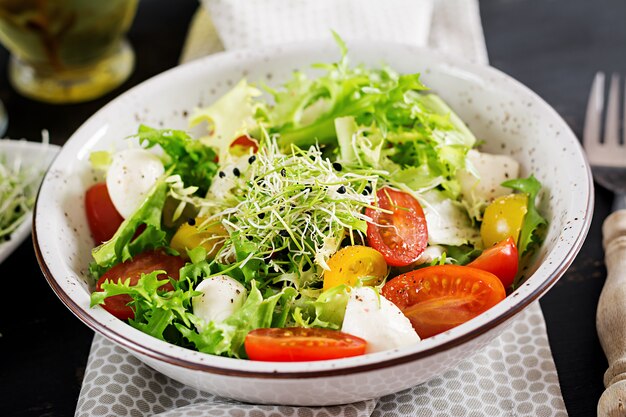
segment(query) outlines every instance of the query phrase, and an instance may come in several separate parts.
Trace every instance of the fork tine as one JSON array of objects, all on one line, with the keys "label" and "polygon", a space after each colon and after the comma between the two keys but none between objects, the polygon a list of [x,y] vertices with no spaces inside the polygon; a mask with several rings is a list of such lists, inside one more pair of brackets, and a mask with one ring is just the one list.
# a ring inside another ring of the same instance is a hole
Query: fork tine
[{"label": "fork tine", "polygon": [[604,94],[605,76],[603,72],[597,72],[593,81],[587,106],[583,134],[583,146],[587,149],[598,146],[600,142],[602,112],[604,104]]},{"label": "fork tine", "polygon": [[625,81],[624,88],[623,109],[623,116],[621,121],[622,135],[622,143],[626,148],[626,83]]},{"label": "fork tine", "polygon": [[618,74],[612,73],[608,96],[604,132],[604,145],[619,145],[619,125],[620,121],[619,116],[619,110],[620,78]]}]

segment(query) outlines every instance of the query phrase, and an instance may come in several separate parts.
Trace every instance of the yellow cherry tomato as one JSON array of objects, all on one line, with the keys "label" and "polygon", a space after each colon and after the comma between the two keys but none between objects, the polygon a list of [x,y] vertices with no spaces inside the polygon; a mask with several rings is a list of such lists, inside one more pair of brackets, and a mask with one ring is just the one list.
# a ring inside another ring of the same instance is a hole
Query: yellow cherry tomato
[{"label": "yellow cherry tomato", "polygon": [[510,237],[514,239],[517,245],[521,228],[528,209],[528,198],[527,194],[519,193],[521,194],[512,194],[497,198],[487,207],[484,213],[481,228],[481,235],[483,243],[485,247],[490,247]]},{"label": "yellow cherry tomato", "polygon": [[190,250],[200,246],[206,249],[208,258],[213,258],[222,247],[224,238],[229,234],[220,222],[207,223],[205,218],[199,217],[188,222],[184,223],[180,226],[170,242],[170,246],[181,254],[181,256],[186,257],[186,250]]},{"label": "yellow cherry tomato", "polygon": [[330,269],[324,272],[323,290],[326,290],[341,284],[354,285],[363,279],[363,284],[368,285],[376,285],[382,282],[387,274],[387,265],[382,254],[374,249],[369,247],[356,245],[345,247],[336,253],[328,260],[327,264]]}]

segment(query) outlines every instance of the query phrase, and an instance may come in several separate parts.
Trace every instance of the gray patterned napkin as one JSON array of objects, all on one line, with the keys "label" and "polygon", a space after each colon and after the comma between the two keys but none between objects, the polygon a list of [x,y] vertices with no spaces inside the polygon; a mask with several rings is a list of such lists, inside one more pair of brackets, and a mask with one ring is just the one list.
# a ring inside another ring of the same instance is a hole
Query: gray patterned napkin
[{"label": "gray patterned napkin", "polygon": [[[334,416],[357,417],[401,416],[432,417],[481,417],[485,416],[510,417],[567,417],[546,333],[545,323],[539,304],[535,302],[523,312],[512,326],[477,355],[460,363],[456,368],[424,384],[374,400],[333,407],[300,407],[246,404],[223,398],[188,387],[153,370],[125,351],[98,334],[94,338],[76,411],[76,417],[99,416],[151,416],[170,417],[215,416],[260,417],[327,417]],[[477,0],[432,0],[432,16],[427,44],[431,48],[476,62],[488,63]],[[181,58],[184,62],[225,49],[218,33],[232,26],[244,28],[232,19],[243,18],[244,10],[232,8],[245,3],[240,0],[204,0],[215,22],[202,7],[193,20]],[[240,38],[229,37],[229,42],[239,47],[249,46],[250,38],[240,32]],[[314,22],[307,21],[307,25],[299,25],[291,19],[292,28],[310,27]],[[309,0],[281,0],[286,4],[297,5]],[[264,13],[262,7],[254,13]],[[274,30],[270,24],[264,30]]]},{"label": "gray patterned napkin", "polygon": [[524,311],[512,326],[477,355],[460,363],[456,368],[422,385],[374,400],[333,407],[300,407],[244,404],[190,388],[153,370],[125,351],[100,335],[94,337],[75,417],[104,416],[138,416],[180,417],[205,416],[272,417],[290,416],[297,417],[327,417],[334,416],[357,417],[401,416],[434,417],[454,416],[467,417],[500,416],[567,417],[558,382],[558,378],[547,339],[543,317],[539,305],[535,303]]}]

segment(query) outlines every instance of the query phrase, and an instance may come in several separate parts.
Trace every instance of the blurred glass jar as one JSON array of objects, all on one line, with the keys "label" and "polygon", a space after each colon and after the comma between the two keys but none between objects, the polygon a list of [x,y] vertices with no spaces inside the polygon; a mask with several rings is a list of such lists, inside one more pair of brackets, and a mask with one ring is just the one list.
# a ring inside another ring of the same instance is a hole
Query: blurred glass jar
[{"label": "blurred glass jar", "polygon": [[134,52],[124,37],[130,26],[136,11],[138,0],[0,0],[0,40],[11,53],[9,65],[9,78],[15,89],[24,95],[42,101],[57,103],[80,102],[96,98],[112,90],[126,80],[134,68]]}]

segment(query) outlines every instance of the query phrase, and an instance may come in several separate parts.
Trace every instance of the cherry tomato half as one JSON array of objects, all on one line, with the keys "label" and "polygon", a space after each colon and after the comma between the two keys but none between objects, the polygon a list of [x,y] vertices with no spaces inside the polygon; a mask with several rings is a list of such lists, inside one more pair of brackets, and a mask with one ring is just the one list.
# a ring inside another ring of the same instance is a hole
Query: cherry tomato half
[{"label": "cherry tomato half", "polygon": [[258,145],[257,141],[253,139],[246,135],[237,138],[232,142],[230,146],[231,148],[231,152],[234,152],[236,154],[245,154],[248,152],[248,148],[252,148],[253,153],[257,153],[258,149]]},{"label": "cherry tomato half", "polygon": [[340,331],[325,329],[292,327],[294,328],[266,328],[253,330],[247,334],[245,341],[245,350],[251,360],[285,362],[327,360],[361,355],[365,353],[367,342],[360,338]]},{"label": "cherry tomato half", "polygon": [[110,197],[105,183],[97,183],[90,187],[85,194],[85,207],[89,227],[92,235],[97,244],[102,243],[111,239],[123,221],[124,220],[114,206]]},{"label": "cherry tomato half", "polygon": [[451,265],[438,265],[415,270],[397,277],[386,283],[382,290],[382,295],[394,303],[408,317],[417,333],[422,338],[430,337],[455,327],[477,316],[495,305],[504,299],[506,295],[505,290],[498,277],[489,272],[465,266]]},{"label": "cherry tomato half", "polygon": [[489,248],[484,250],[480,256],[466,266],[468,266],[490,272],[497,276],[500,280],[505,288],[509,287],[513,282],[518,270],[518,251],[513,238],[508,236],[508,238]]},{"label": "cherry tomato half", "polygon": [[421,206],[417,200],[407,193],[387,188],[383,188],[377,191],[377,204],[380,209],[391,211],[391,214],[367,207],[365,214],[371,218],[372,222],[368,224],[367,237],[368,245],[380,252],[390,266],[406,266],[416,261],[427,246],[428,234],[426,220]]},{"label": "cherry tomato half", "polygon": [[[114,266],[101,276],[96,285],[96,291],[102,291],[102,284],[106,281],[115,282],[124,281],[130,278],[130,285],[136,285],[140,278],[142,273],[147,274],[156,270],[165,270],[168,274],[161,274],[157,277],[161,280],[168,276],[176,280],[179,280],[179,270],[185,265],[185,261],[181,257],[167,255],[160,251],[150,251],[139,254],[132,259]],[[121,320],[126,320],[130,318],[134,318],[134,312],[128,304],[133,300],[129,295],[123,294],[106,298],[103,308]],[[163,291],[170,291],[174,289],[171,283],[168,282],[160,287]]]}]

